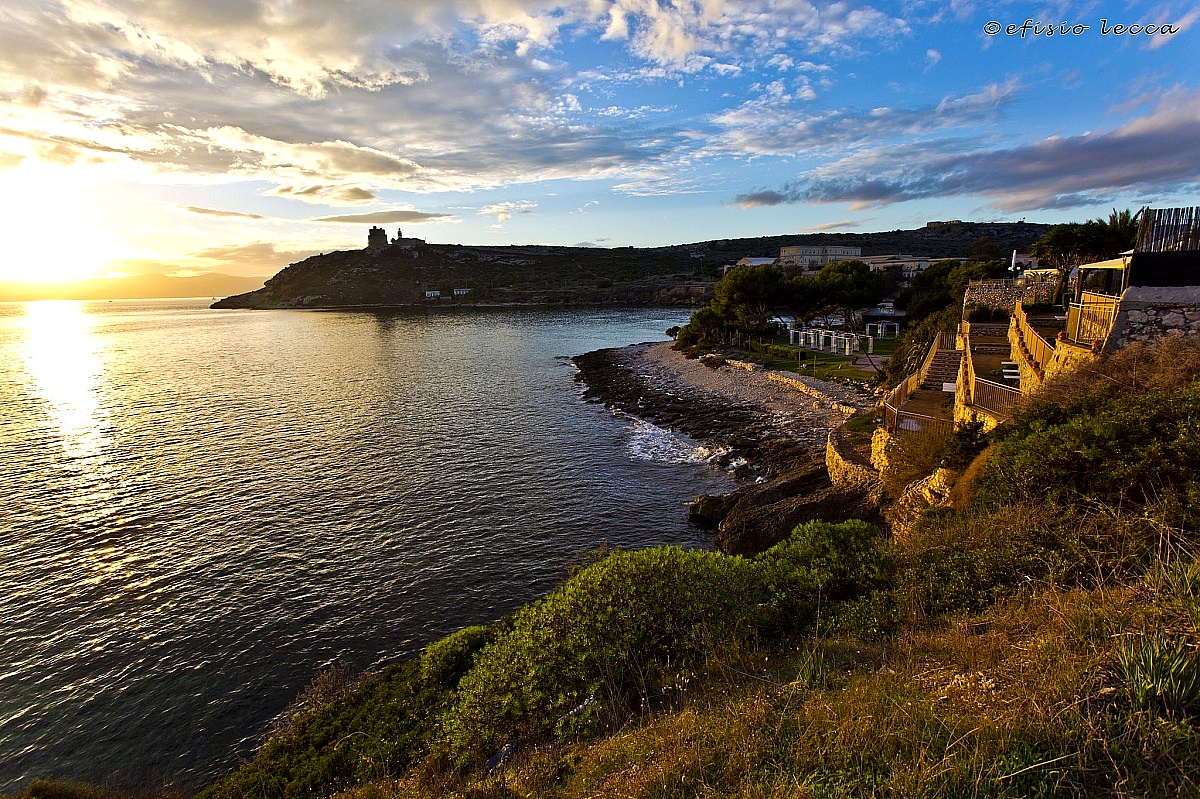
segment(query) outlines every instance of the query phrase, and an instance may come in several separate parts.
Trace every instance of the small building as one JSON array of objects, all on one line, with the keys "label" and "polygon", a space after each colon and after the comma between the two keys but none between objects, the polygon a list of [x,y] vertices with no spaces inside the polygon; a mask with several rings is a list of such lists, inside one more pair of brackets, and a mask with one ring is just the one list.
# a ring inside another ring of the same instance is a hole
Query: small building
[{"label": "small building", "polygon": [[385,249],[388,245],[388,239],[386,231],[382,228],[373,226],[369,229],[367,249],[374,250]]},{"label": "small building", "polygon": [[461,297],[465,296],[470,293],[470,288],[456,288],[452,290],[455,297]]},{"label": "small building", "polygon": [[723,270],[723,274],[727,273],[736,267],[745,266],[752,266],[775,265],[778,259],[767,257],[747,257],[740,258],[736,263],[724,265]]},{"label": "small building", "polygon": [[441,295],[441,290],[425,290],[425,299],[440,299]]}]

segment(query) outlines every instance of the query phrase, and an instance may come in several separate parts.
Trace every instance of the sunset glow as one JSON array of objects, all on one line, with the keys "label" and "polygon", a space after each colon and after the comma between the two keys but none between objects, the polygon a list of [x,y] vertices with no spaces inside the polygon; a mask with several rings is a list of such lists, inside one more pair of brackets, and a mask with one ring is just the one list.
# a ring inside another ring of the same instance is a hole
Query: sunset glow
[{"label": "sunset glow", "polygon": [[73,170],[62,167],[47,167],[34,164],[0,173],[0,217],[5,220],[4,256],[0,264],[0,280],[19,280],[35,282],[67,282],[102,274],[108,262],[120,254],[120,245],[99,219],[84,186],[75,179]]},{"label": "sunset glow", "polygon": [[64,281],[99,271],[166,275],[182,270],[262,277],[317,252],[362,248],[371,224],[436,243],[643,246],[810,232],[861,232],[917,228],[932,220],[1063,222],[1095,218],[1115,208],[1191,205],[1200,179],[1200,76],[1195,67],[1199,12],[1191,2],[940,3],[857,0],[847,2],[575,0],[287,2],[255,0],[217,8],[194,0],[133,4],[117,0],[15,0],[0,9],[0,207],[12,243],[1,268],[5,278]]}]

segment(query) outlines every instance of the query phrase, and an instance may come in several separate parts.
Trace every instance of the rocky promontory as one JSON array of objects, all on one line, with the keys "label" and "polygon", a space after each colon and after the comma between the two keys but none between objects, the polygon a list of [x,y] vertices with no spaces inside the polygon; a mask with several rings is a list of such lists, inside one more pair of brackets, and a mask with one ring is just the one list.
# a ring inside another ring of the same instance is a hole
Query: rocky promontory
[{"label": "rocky promontory", "polygon": [[[575,358],[585,398],[680,432],[710,447],[715,467],[727,469],[746,482],[727,496],[701,496],[691,504],[690,519],[697,524],[715,529],[715,542],[729,554],[755,554],[784,539],[796,524],[815,519],[839,521],[851,518],[878,519],[878,509],[866,490],[837,488],[832,485],[824,465],[825,444],[830,431],[844,422],[848,410],[866,402],[854,389],[807,378],[793,379],[792,385],[771,379],[765,370],[746,364],[688,359],[665,343],[599,350]],[[808,390],[797,390],[801,380]]]}]

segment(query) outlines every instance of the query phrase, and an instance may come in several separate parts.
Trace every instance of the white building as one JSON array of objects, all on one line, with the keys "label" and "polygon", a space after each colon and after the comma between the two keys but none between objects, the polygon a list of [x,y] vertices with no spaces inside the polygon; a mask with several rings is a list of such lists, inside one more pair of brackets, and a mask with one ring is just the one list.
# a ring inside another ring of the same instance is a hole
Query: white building
[{"label": "white building", "polygon": [[778,262],[781,267],[800,268],[819,268],[830,264],[849,259],[861,258],[861,247],[823,246],[802,246],[781,247]]}]

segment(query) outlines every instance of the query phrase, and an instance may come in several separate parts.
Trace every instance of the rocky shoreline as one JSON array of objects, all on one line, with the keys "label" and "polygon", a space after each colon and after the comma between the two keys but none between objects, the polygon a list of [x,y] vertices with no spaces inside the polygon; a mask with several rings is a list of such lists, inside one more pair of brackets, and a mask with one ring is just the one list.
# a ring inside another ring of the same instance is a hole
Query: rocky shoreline
[{"label": "rocky shoreline", "polygon": [[834,488],[825,469],[825,447],[829,432],[842,424],[849,412],[868,403],[856,391],[838,385],[788,374],[786,383],[760,367],[729,361],[711,366],[672,350],[669,342],[600,350],[576,357],[577,379],[586,385],[584,398],[681,432],[715,450],[715,464],[747,482],[727,496],[701,496],[691,504],[690,519],[698,525],[715,528],[715,544],[729,554],[754,554],[785,538],[796,524],[813,519],[837,521],[849,518],[877,519],[878,509],[865,490]]}]

